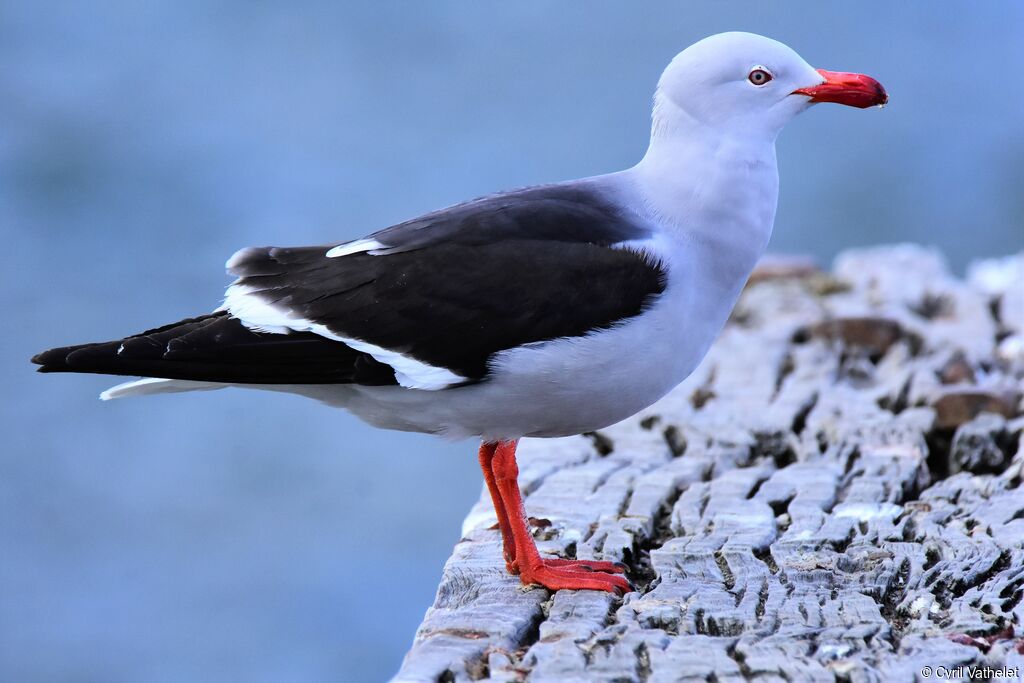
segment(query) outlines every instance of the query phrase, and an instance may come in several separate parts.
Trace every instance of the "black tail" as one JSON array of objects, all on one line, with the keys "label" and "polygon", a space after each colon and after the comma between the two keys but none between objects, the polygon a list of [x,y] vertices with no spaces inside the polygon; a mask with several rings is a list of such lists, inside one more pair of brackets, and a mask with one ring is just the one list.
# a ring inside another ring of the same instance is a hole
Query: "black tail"
[{"label": "black tail", "polygon": [[105,374],[233,383],[282,384],[319,384],[352,383],[375,385],[396,384],[392,368],[341,343],[307,332],[279,334],[252,331],[223,311],[167,325],[119,340],[57,348],[40,353],[32,358],[39,372],[64,372]]}]

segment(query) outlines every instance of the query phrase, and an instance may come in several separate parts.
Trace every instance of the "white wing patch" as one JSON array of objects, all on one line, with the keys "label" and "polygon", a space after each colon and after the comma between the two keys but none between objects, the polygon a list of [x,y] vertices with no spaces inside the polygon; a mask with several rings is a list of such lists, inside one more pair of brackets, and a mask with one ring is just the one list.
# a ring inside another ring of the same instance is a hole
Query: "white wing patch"
[{"label": "white wing patch", "polygon": [[364,238],[342,244],[335,247],[326,252],[326,257],[334,258],[359,253],[367,252],[373,255],[374,250],[386,248],[386,246],[375,239],[369,238]]},{"label": "white wing patch", "polygon": [[227,288],[224,304],[216,310],[220,311],[226,310],[234,317],[239,319],[245,327],[258,332],[284,334],[292,330],[302,331],[308,328],[309,322],[297,317],[291,316],[287,312],[272,306],[253,294],[254,289],[246,285],[232,284]]},{"label": "white wing patch", "polygon": [[322,325],[315,325],[313,331],[318,334],[341,342],[354,349],[370,355],[376,360],[392,367],[397,381],[402,387],[429,390],[438,390],[462,383],[469,379],[444,368],[430,365],[401,354],[366,342],[334,335]]},{"label": "white wing patch", "polygon": [[226,310],[246,327],[255,331],[283,334],[289,331],[310,332],[344,344],[355,350],[368,354],[378,361],[391,367],[399,384],[407,388],[427,390],[438,390],[465,382],[469,379],[442,367],[431,365],[394,351],[360,340],[339,336],[324,325],[293,315],[288,311],[267,303],[257,296],[254,289],[245,285],[233,284],[227,290],[224,304],[217,310]]}]

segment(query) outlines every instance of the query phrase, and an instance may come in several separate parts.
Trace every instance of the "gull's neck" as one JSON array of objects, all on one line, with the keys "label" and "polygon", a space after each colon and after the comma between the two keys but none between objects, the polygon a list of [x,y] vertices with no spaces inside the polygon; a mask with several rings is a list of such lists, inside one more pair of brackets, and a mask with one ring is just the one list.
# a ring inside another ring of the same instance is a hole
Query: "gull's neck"
[{"label": "gull's neck", "polygon": [[770,237],[777,202],[778,180],[774,141],[775,135],[749,126],[717,127],[698,121],[659,93],[655,99],[650,145],[643,159],[631,170],[650,217],[665,230],[692,238],[711,239],[729,244],[742,243],[755,246],[760,254]]}]

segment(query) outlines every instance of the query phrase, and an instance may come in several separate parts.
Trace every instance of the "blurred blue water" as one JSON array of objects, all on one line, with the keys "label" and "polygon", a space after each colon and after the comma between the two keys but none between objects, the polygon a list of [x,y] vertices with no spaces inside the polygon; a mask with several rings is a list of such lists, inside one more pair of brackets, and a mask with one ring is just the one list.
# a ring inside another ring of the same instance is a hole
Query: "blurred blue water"
[{"label": "blurred blue water", "polygon": [[622,3],[376,3],[344,8],[337,3],[165,2],[107,3],[0,3],[0,226],[4,247],[5,334],[0,337],[4,389],[0,465],[0,680],[205,681],[381,680],[395,671],[433,591],[464,514],[480,489],[472,445],[372,430],[348,416],[295,397],[228,391],[100,404],[95,395],[112,382],[102,377],[36,376],[26,361],[33,352],[58,344],[110,338],[211,309],[219,303],[225,257],[244,245],[321,243],[349,239],[415,214],[492,190],[611,171],[634,163],[645,148],[652,85],[672,54],[708,33],[749,29],[786,41],[817,67],[868,72],[888,87],[893,103],[881,113],[820,106],[793,124],[780,139],[781,198],[773,249],[812,253],[824,261],[844,246],[906,239],[938,244],[960,268],[970,259],[1024,247],[1024,138],[1019,129],[1024,95],[1016,80],[1024,31],[1024,4],[978,3],[959,14],[934,3],[646,3],[639,10]]}]

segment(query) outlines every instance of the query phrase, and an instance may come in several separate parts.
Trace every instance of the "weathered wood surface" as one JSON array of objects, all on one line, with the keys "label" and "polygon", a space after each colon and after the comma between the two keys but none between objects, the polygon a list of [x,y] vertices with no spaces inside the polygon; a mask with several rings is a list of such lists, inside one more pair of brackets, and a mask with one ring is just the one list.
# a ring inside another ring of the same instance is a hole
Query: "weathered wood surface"
[{"label": "weathered wood surface", "polygon": [[1021,380],[1024,375],[1024,255],[972,267],[967,282],[950,277],[939,254],[913,246],[846,251],[827,275],[796,261],[766,264],[745,292],[732,320],[698,371],[659,404],[597,436],[522,442],[520,481],[542,554],[624,561],[638,590],[620,599],[605,593],[524,589],[504,569],[493,510],[485,493],[464,523],[464,536],[446,565],[438,593],[396,681],[734,681],[919,681],[922,667],[977,665],[1024,667],[1024,461]]}]

